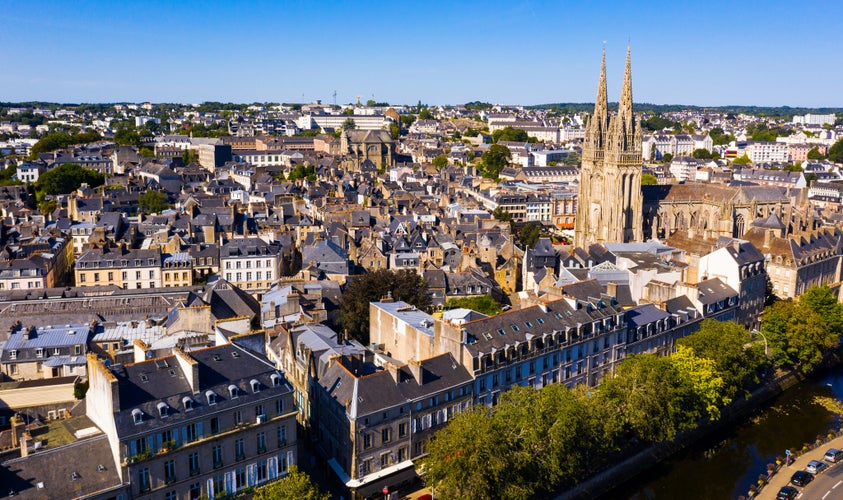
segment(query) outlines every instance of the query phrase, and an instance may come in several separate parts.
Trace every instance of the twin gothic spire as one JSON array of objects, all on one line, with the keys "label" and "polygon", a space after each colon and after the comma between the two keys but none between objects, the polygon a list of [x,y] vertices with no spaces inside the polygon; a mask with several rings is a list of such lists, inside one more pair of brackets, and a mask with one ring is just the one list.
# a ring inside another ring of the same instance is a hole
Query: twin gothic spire
[{"label": "twin gothic spire", "polygon": [[632,105],[631,60],[631,49],[628,45],[624,79],[617,116],[611,121],[611,131],[608,109],[606,66],[606,57],[605,48],[603,49],[600,79],[596,96],[594,112],[589,121],[586,140],[599,150],[606,147],[607,138],[611,134],[615,140],[621,140],[620,144],[624,150],[626,143],[635,136],[635,123]]}]

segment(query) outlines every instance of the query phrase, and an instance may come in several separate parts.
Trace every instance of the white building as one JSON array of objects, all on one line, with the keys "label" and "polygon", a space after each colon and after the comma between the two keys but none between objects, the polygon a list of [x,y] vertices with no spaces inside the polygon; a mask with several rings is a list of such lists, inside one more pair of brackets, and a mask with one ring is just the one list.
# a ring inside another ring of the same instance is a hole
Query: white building
[{"label": "white building", "polygon": [[816,125],[832,124],[835,122],[836,118],[835,114],[825,114],[821,115],[815,114],[795,115],[793,119],[793,124]]},{"label": "white building", "polygon": [[766,162],[789,162],[789,148],[787,144],[776,142],[753,142],[747,148],[746,153],[753,163]]}]

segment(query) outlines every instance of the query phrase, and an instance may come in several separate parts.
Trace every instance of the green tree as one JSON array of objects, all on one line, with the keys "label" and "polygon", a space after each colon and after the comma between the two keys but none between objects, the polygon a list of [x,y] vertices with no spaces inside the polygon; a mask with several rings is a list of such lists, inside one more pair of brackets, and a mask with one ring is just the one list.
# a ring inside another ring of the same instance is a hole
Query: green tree
[{"label": "green tree", "polygon": [[736,140],[735,136],[728,134],[724,133],[723,129],[719,127],[715,127],[710,130],[709,135],[712,139],[714,145],[726,145],[735,140]]},{"label": "green tree", "polygon": [[148,158],[154,158],[155,156],[154,150],[150,148],[146,147],[140,147],[139,152],[143,157]]},{"label": "green tree", "polygon": [[646,174],[642,174],[641,181],[641,185],[657,185],[658,181],[656,177],[652,174],[644,173]]},{"label": "green tree", "polygon": [[198,163],[198,154],[195,150],[191,149],[186,149],[182,155],[182,160],[184,165],[188,165],[194,163]]},{"label": "green tree", "polygon": [[695,427],[696,414],[686,410],[695,406],[693,388],[668,358],[652,354],[642,354],[628,357],[617,367],[614,377],[603,378],[598,388],[599,394],[605,404],[614,406],[618,411],[618,420],[626,431],[646,442],[659,442],[674,438],[678,432]]},{"label": "green tree", "polygon": [[134,130],[125,128],[121,128],[115,132],[114,137],[115,142],[119,145],[140,147],[142,143],[141,137],[139,133]]},{"label": "green tree", "polygon": [[839,337],[843,335],[843,304],[839,303],[835,296],[827,285],[813,287],[809,289],[798,298],[800,304],[817,313],[824,319],[831,333]]},{"label": "green tree", "polygon": [[309,475],[299,470],[296,465],[291,465],[287,476],[278,480],[271,482],[265,486],[258,488],[253,496],[254,500],[328,500],[331,498],[330,494],[324,493],[319,490],[318,486],[313,483]]},{"label": "green tree", "polygon": [[720,416],[720,408],[731,402],[731,398],[727,395],[724,380],[719,374],[714,360],[697,356],[692,348],[680,344],[676,351],[668,359],[692,389],[696,406],[686,408],[686,416],[691,415],[697,419],[704,418],[711,420],[717,420]]},{"label": "green tree", "polygon": [[500,305],[493,297],[486,295],[481,295],[483,296],[452,298],[447,300],[446,305],[447,308],[466,308],[491,316],[499,314],[502,310]]},{"label": "green tree", "polygon": [[89,386],[89,381],[78,381],[74,383],[74,399],[79,400],[84,399],[88,390]]},{"label": "green tree", "polygon": [[568,153],[562,161],[563,165],[570,166],[579,166],[581,162],[581,158],[579,154],[575,152],[570,152],[572,153]]},{"label": "green tree", "polygon": [[840,342],[839,336],[833,332],[823,316],[805,303],[795,302],[778,301],[765,309],[761,329],[768,341],[772,352],[772,356],[779,365],[787,368],[797,366],[807,373],[813,370],[822,359],[824,352]]},{"label": "green tree", "polygon": [[749,157],[748,157],[746,153],[745,153],[740,157],[739,157],[732,161],[734,165],[748,165],[752,163]]},{"label": "green tree", "polygon": [[810,160],[820,160],[824,159],[824,158],[823,154],[819,151],[818,147],[814,146],[807,154],[807,159]]},{"label": "green tree", "polygon": [[827,158],[831,161],[835,163],[843,163],[843,139],[839,139],[829,148],[827,154]]},{"label": "green tree", "polygon": [[439,169],[441,169],[448,165],[448,157],[443,154],[435,157],[432,161],[433,166]]},{"label": "green tree", "polygon": [[356,129],[356,125],[355,121],[351,118],[347,118],[342,124],[341,128],[343,131],[348,130],[352,130]]},{"label": "green tree", "polygon": [[512,222],[512,215],[507,211],[501,207],[496,207],[492,213],[493,217],[498,220],[504,222]]},{"label": "green tree", "polygon": [[433,114],[429,109],[430,108],[425,107],[419,112],[418,117],[419,120],[431,120],[435,118]]},{"label": "green tree", "polygon": [[401,124],[406,128],[409,128],[416,119],[416,116],[411,114],[405,114],[407,115],[402,115],[400,116],[401,120]]},{"label": "green tree", "polygon": [[499,141],[516,142],[528,142],[529,138],[526,131],[507,126],[502,129],[498,129],[492,133],[492,143],[498,143]]},{"label": "green tree", "polygon": [[691,156],[696,159],[710,159],[712,158],[712,154],[709,150],[701,148],[698,148],[693,151]]},{"label": "green tree", "polygon": [[673,155],[670,153],[665,153],[662,157],[662,162],[666,164],[671,162],[673,158]]},{"label": "green tree", "polygon": [[64,132],[54,132],[43,137],[30,149],[32,158],[37,158],[39,154],[65,148],[75,144],[82,144],[96,142],[102,138],[97,132],[90,132],[71,134]]},{"label": "green tree", "polygon": [[488,149],[482,156],[482,161],[480,167],[481,175],[486,178],[497,180],[500,173],[503,168],[508,165],[511,158],[511,151],[506,147],[501,145],[493,144]]},{"label": "green tree", "polygon": [[691,348],[697,356],[714,361],[718,375],[724,380],[724,388],[726,396],[735,396],[739,391],[748,389],[758,382],[758,374],[765,362],[762,346],[755,344],[750,345],[752,340],[750,333],[742,326],[734,322],[723,322],[710,319],[704,319],[699,330],[681,339],[676,343],[681,347]]},{"label": "green tree", "polygon": [[293,182],[300,179],[306,179],[312,182],[317,180],[315,169],[312,165],[306,165],[298,164],[290,173],[288,177],[289,181]]},{"label": "green tree", "polygon": [[339,318],[339,323],[348,334],[365,345],[369,345],[369,303],[379,301],[391,293],[392,298],[397,301],[404,301],[420,309],[425,310],[430,306],[431,300],[427,292],[427,284],[423,277],[411,270],[394,271],[382,269],[371,273],[364,274],[350,281],[342,294]]},{"label": "green tree", "polygon": [[152,214],[157,214],[171,207],[165,194],[158,191],[150,190],[145,190],[139,197],[138,201],[140,210],[145,213]]},{"label": "green tree", "polygon": [[400,127],[397,123],[392,123],[389,125],[391,138],[394,140],[396,140],[400,138]]},{"label": "green tree", "polygon": [[522,227],[518,232],[517,236],[519,241],[524,248],[534,248],[541,235],[541,225],[537,222],[529,222]]},{"label": "green tree", "polygon": [[96,171],[84,168],[77,164],[63,164],[40,175],[36,185],[36,190],[42,193],[50,195],[65,194],[69,193],[80,187],[83,183],[87,183],[89,187],[96,187],[104,184],[104,175]]}]

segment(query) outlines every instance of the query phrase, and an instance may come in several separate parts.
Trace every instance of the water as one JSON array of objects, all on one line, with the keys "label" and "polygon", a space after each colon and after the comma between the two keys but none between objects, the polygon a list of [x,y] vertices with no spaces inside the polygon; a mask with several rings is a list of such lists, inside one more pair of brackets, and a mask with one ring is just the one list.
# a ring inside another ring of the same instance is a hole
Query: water
[{"label": "water", "polygon": [[673,459],[663,462],[634,480],[610,493],[606,497],[632,500],[689,498],[698,499],[734,499],[747,494],[750,485],[756,481],[759,474],[766,472],[766,464],[775,462],[776,455],[784,456],[786,448],[799,449],[805,443],[813,442],[818,435],[825,435],[829,429],[839,427],[843,422],[839,417],[813,401],[815,396],[832,396],[843,401],[843,369],[837,367],[833,372],[795,387],[771,401],[748,421],[702,440],[677,455]]}]

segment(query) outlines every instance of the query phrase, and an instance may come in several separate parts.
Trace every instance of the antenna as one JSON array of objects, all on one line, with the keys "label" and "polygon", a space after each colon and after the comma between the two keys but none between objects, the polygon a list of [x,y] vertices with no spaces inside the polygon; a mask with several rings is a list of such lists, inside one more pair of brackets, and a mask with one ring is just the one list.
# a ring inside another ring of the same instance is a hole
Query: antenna
[{"label": "antenna", "polygon": [[336,106],[336,102],[337,92],[338,91],[334,90],[332,95],[333,97],[333,105]]},{"label": "antenna", "polygon": [[358,95],[356,96],[357,100],[357,105],[359,106],[361,104],[360,100],[362,96],[360,95]]}]

